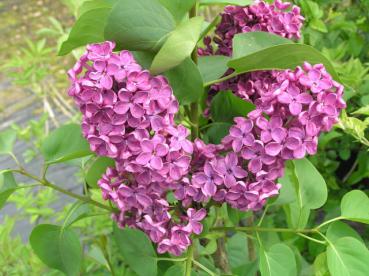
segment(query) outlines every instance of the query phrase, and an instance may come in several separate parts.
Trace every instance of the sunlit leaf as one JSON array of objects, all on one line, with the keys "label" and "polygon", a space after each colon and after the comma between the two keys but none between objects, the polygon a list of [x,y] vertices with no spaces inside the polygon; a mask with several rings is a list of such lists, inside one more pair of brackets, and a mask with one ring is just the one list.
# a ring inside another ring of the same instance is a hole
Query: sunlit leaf
[{"label": "sunlit leaf", "polygon": [[291,248],[284,244],[275,244],[267,251],[261,247],[260,250],[260,259],[259,263],[261,275],[264,276],[293,276],[297,275],[297,270],[295,257],[293,252]]},{"label": "sunlit leaf", "polygon": [[150,71],[154,74],[158,74],[168,70],[182,63],[186,58],[190,56],[196,45],[201,32],[201,27],[204,19],[201,17],[195,17],[183,22],[171,33],[166,41],[160,50],[155,57],[151,65]]},{"label": "sunlit leaf", "polygon": [[351,237],[344,237],[335,241],[334,243],[330,242],[327,248],[327,255],[328,267],[331,275],[338,276],[367,276],[369,269],[369,252],[365,245],[356,239]]}]

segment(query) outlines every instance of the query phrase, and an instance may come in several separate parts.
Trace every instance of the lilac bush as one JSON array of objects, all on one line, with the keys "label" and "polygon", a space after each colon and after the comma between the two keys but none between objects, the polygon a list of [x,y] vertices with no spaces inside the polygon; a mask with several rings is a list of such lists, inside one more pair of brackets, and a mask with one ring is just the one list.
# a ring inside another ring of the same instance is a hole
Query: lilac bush
[{"label": "lilac bush", "polygon": [[[239,117],[234,118],[234,124],[220,145],[205,144],[199,138],[192,143],[188,138],[189,130],[182,125],[176,125],[174,118],[179,109],[179,105],[165,76],[153,76],[139,65],[129,51],[113,52],[115,43],[108,41],[103,43],[89,45],[86,52],[68,74],[72,83],[69,92],[82,112],[82,124],[83,134],[96,154],[115,159],[116,168],[109,168],[99,183],[105,200],[110,200],[121,211],[113,216],[121,228],[127,226],[144,230],[153,242],[158,243],[158,253],[170,252],[175,255],[181,255],[191,243],[190,234],[201,234],[202,227],[200,223],[205,217],[206,210],[196,203],[206,203],[212,200],[220,204],[225,202],[234,208],[244,211],[261,209],[269,198],[277,195],[281,185],[276,182],[283,174],[286,160],[299,159],[316,153],[318,137],[321,132],[329,131],[338,120],[338,116],[345,105],[342,85],[334,81],[322,64],[312,65],[307,63],[293,70],[256,72],[244,74],[212,86],[210,94],[223,93],[219,91],[230,90],[239,97],[254,104],[257,108],[248,114],[247,118]],[[298,8],[278,1],[271,5],[261,2],[249,7],[226,6],[221,22],[216,28],[214,41],[218,48],[212,52],[209,37],[204,39],[208,49],[199,49],[199,54],[217,54],[230,55],[232,51],[232,37],[239,32],[265,31],[289,38],[299,38],[303,19]],[[176,213],[177,206],[171,206],[166,199],[169,192],[173,192],[176,199],[182,202],[183,211]],[[199,206],[195,210],[189,206]]]}]

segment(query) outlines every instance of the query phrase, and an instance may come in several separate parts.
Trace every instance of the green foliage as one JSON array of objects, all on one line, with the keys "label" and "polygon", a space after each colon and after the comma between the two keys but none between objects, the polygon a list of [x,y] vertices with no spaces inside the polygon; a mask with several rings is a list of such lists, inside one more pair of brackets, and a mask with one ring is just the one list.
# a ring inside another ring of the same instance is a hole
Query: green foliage
[{"label": "green foliage", "polygon": [[262,247],[260,247],[260,270],[262,276],[271,276],[288,275],[290,276],[297,275],[297,271],[295,257],[293,252],[287,245],[283,244],[275,244],[267,251]]},{"label": "green foliage", "polygon": [[116,226],[114,226],[114,237],[118,247],[121,253],[125,260],[132,270],[136,272],[138,276],[152,275],[156,275],[157,271],[157,265],[156,254],[154,249],[150,241],[146,235],[142,232],[138,230],[126,228],[124,229],[120,229]]},{"label": "green foliage", "polygon": [[233,117],[244,117],[251,111],[255,109],[255,106],[251,103],[245,101],[236,96],[232,92],[226,91],[218,93],[212,100],[211,105],[211,111],[212,119],[216,122],[224,122],[233,123]]},{"label": "green foliage", "polygon": [[219,79],[227,70],[228,69],[227,64],[230,59],[229,57],[225,56],[202,56],[198,58],[198,64],[199,70],[205,83]]},{"label": "green foliage", "polygon": [[199,71],[195,63],[189,58],[186,58],[181,64],[174,68],[166,72],[165,74],[173,90],[173,92],[179,103],[183,105],[198,101],[204,94],[203,81]]},{"label": "green foliage", "polygon": [[86,166],[86,173],[85,178],[88,185],[93,188],[97,188],[98,187],[97,183],[98,181],[106,171],[107,167],[113,167],[115,166],[115,162],[111,159],[106,157],[101,157],[95,158],[93,157],[88,163]]},{"label": "green foliage", "polygon": [[34,228],[30,236],[30,243],[34,251],[41,260],[48,266],[62,271],[67,275],[78,275],[80,269],[82,257],[81,253],[82,251],[77,234],[69,229],[63,229],[56,225],[44,224],[40,224]]},{"label": "green foliage", "polygon": [[363,192],[358,190],[353,190],[345,195],[342,199],[341,204],[341,216],[346,219],[353,221],[356,221],[364,223],[369,224],[369,199],[367,195]]},{"label": "green foliage", "polygon": [[172,16],[168,10],[162,6],[158,0],[118,0],[116,4],[113,7],[111,14],[109,15],[105,29],[105,39],[115,41],[119,49],[157,51],[166,39],[170,33],[175,27],[175,22]]},{"label": "green foliage", "polygon": [[162,5],[170,11],[174,18],[177,22],[181,22],[189,10],[193,7],[196,2],[196,0],[159,0]]},{"label": "green foliage", "polygon": [[42,146],[41,150],[47,164],[57,163],[74,159],[90,155],[93,153],[89,150],[89,145],[86,140],[82,137],[81,130],[80,126],[76,124],[68,124],[57,129],[52,132],[45,140]]},{"label": "green foliage", "polygon": [[252,3],[252,1],[248,0],[200,0],[200,4],[205,5],[221,4],[228,5],[238,5],[243,6],[248,5]]},{"label": "green foliage", "polygon": [[344,237],[335,241],[334,243],[330,242],[327,249],[327,261],[330,273],[333,275],[342,276],[363,276],[368,274],[369,268],[369,252],[365,245],[360,242],[356,239],[351,237]]},{"label": "green foliage", "polygon": [[105,23],[107,18],[110,13],[111,9],[103,7],[104,8],[93,9],[83,13],[74,26],[71,31],[68,38],[62,45],[59,52],[59,55],[66,55],[74,49],[81,46],[91,43],[101,42],[104,41],[104,35]]},{"label": "green foliage", "polygon": [[17,188],[17,184],[11,171],[0,171],[0,209],[4,206],[6,202],[9,197]]},{"label": "green foliage", "polygon": [[0,154],[7,154],[12,153],[13,148],[16,138],[16,131],[12,130],[13,129],[9,129],[0,133]]},{"label": "green foliage", "polygon": [[329,60],[324,57],[321,53],[309,45],[297,44],[283,44],[265,48],[261,46],[261,50],[253,52],[251,54],[236,58],[228,62],[228,66],[234,69],[237,74],[260,70],[287,69],[292,69],[306,61],[312,64],[323,63],[328,71],[338,82],[339,78],[332,65]]},{"label": "green foliage", "polygon": [[158,74],[168,70],[178,65],[183,62],[186,58],[190,56],[196,45],[200,36],[201,28],[203,21],[203,17],[194,17],[186,21],[182,22],[170,35],[157,54],[154,58],[150,70],[154,74]]}]

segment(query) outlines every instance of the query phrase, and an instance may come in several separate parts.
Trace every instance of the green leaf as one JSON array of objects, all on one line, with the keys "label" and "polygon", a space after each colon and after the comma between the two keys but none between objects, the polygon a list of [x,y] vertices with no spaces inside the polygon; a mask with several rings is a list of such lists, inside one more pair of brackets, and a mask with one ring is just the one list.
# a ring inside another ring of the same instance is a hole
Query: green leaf
[{"label": "green leaf", "polygon": [[0,171],[0,210],[5,204],[10,195],[16,190],[17,186],[17,184],[11,171]]},{"label": "green leaf", "polygon": [[63,42],[63,43],[58,54],[61,55],[65,55],[69,53],[74,49],[87,44],[91,43],[95,43],[104,41],[104,30],[108,16],[111,10],[110,8],[99,8],[88,11],[81,15],[76,22],[72,28],[69,35],[67,40]]},{"label": "green leaf", "polygon": [[103,8],[107,8],[111,9],[113,6],[117,1],[118,0],[93,0],[89,1],[86,1],[79,7],[78,12],[79,16],[80,16],[89,11],[96,9]]},{"label": "green leaf", "polygon": [[190,9],[196,4],[196,0],[159,0],[164,7],[165,7],[170,11],[174,18],[177,22],[181,22],[181,21]]},{"label": "green leaf", "polygon": [[363,192],[358,190],[354,190],[344,195],[341,204],[341,216],[348,220],[369,224],[369,199],[367,195]]},{"label": "green leaf", "polygon": [[247,236],[244,233],[238,232],[228,239],[226,245],[226,250],[231,268],[233,269],[245,264],[245,262],[248,258],[247,240]]},{"label": "green leaf", "polygon": [[359,109],[353,112],[352,114],[360,115],[364,115],[369,116],[369,105],[365,105],[367,106],[362,107]]},{"label": "green leaf", "polygon": [[113,7],[111,14],[109,15],[105,29],[105,39],[108,40],[115,41],[119,49],[136,50],[142,50],[157,51],[169,34],[175,27],[175,22],[169,11],[161,5],[159,1],[155,0],[119,0]]},{"label": "green leaf", "polygon": [[227,135],[229,134],[229,130],[232,125],[231,123],[217,122],[213,123],[207,128],[207,129],[204,135],[204,139],[206,139],[206,142],[216,144],[220,144],[222,139]]},{"label": "green leaf", "polygon": [[330,61],[317,50],[310,46],[301,44],[283,44],[263,49],[259,51],[232,60],[228,62],[228,67],[235,69],[236,73],[240,74],[253,71],[264,70],[278,70],[293,69],[298,66],[301,66],[306,61],[312,64],[317,64],[319,63],[324,64],[327,70],[336,81],[341,81],[335,71],[333,66]]},{"label": "green leaf", "polygon": [[88,185],[93,188],[97,188],[98,187],[97,183],[98,181],[106,171],[108,167],[114,167],[115,163],[113,159],[106,157],[98,157],[98,158],[94,160],[92,164],[89,166],[85,179]]},{"label": "green leaf", "polygon": [[165,74],[173,90],[174,95],[181,105],[189,104],[193,102],[197,102],[203,95],[204,91],[202,78],[198,69],[194,62],[189,58],[187,58],[178,66],[166,72]]},{"label": "green leaf", "polygon": [[177,265],[177,264],[172,266],[165,272],[164,276],[167,276],[184,275],[184,266],[182,265]]},{"label": "green leaf", "polygon": [[59,226],[47,224],[40,224],[33,229],[30,238],[30,243],[33,250],[40,259],[48,266],[61,271],[68,275],[79,275],[82,258],[82,249],[77,235],[71,229],[64,229],[64,232]]},{"label": "green leaf", "polygon": [[327,199],[327,188],[325,180],[319,172],[314,166],[308,159],[304,158],[305,159],[295,160],[293,162],[295,169],[295,173],[299,184],[298,195],[302,202],[302,206],[311,209],[315,209],[319,208],[324,205]]},{"label": "green leaf", "polygon": [[243,33],[235,35],[233,39],[233,54],[232,59],[240,58],[273,46],[285,44],[293,44],[293,41],[290,40],[277,35],[266,32],[251,32],[247,33]]},{"label": "green leaf", "polygon": [[200,0],[200,5],[212,5],[216,4],[225,5],[235,5],[244,6],[252,4],[254,2],[251,0]]},{"label": "green leaf", "polygon": [[326,252],[323,252],[316,257],[313,266],[314,266],[314,270],[315,276],[329,276],[329,273],[327,263],[327,257]]},{"label": "green leaf", "polygon": [[277,199],[273,201],[269,204],[275,206],[287,204],[291,203],[296,201],[296,194],[293,185],[289,176],[288,173],[284,173],[286,174],[281,178],[278,181],[282,186],[279,192]]},{"label": "green leaf", "polygon": [[350,237],[345,237],[337,240],[334,243],[330,242],[327,248],[327,255],[328,267],[331,275],[338,276],[367,276],[369,271],[369,252],[365,245],[360,242],[354,238]]},{"label": "green leaf", "polygon": [[144,68],[148,70],[150,67],[154,58],[155,54],[151,52],[143,51],[133,51],[132,54],[133,54],[136,61]]},{"label": "green leaf", "polygon": [[328,30],[325,23],[320,19],[315,18],[311,20],[309,26],[310,24],[310,27],[314,29],[323,33],[327,33],[328,31]]},{"label": "green leaf", "polygon": [[47,164],[57,163],[82,157],[87,156],[93,154],[90,150],[88,142],[83,138],[80,126],[76,124],[69,124],[61,127],[53,131],[45,140],[42,145],[41,150]]},{"label": "green leaf", "polygon": [[210,82],[218,79],[223,76],[228,69],[227,64],[227,63],[230,59],[230,57],[224,56],[218,56],[214,55],[216,56],[200,56],[198,59],[198,67],[203,79],[204,83]]},{"label": "green leaf", "polygon": [[334,243],[339,239],[345,237],[351,237],[356,239],[364,243],[362,239],[358,233],[351,227],[345,223],[344,223],[340,221],[336,221],[336,222],[330,224],[326,233],[327,238],[333,243]]},{"label": "green leaf", "polygon": [[68,211],[66,217],[62,226],[62,230],[63,230],[79,220],[84,218],[87,217],[87,216],[90,211],[89,204],[85,202],[79,201],[75,202]]},{"label": "green leaf", "polygon": [[0,155],[3,154],[8,154],[12,152],[14,143],[15,143],[16,139],[16,131],[12,129],[9,129],[2,132],[0,132]]},{"label": "green leaf", "polygon": [[154,249],[150,241],[146,235],[141,231],[134,229],[127,228],[123,229],[120,229],[116,226],[114,226],[113,234],[119,250],[123,257],[125,261],[130,267],[135,272],[140,276],[155,275],[157,274],[157,265],[156,254]]},{"label": "green leaf", "polygon": [[154,58],[150,70],[152,74],[158,74],[168,70],[182,63],[186,58],[190,56],[196,45],[201,32],[201,27],[204,20],[202,17],[195,17],[181,23],[170,35],[160,50]]},{"label": "green leaf", "polygon": [[226,92],[220,91],[222,92],[217,93],[215,97],[212,99],[211,106],[211,113],[212,119],[216,122],[224,122],[233,123],[234,117],[246,117],[249,112],[255,109],[255,106],[251,103],[244,100],[236,96],[230,91],[224,91]]},{"label": "green leaf", "polygon": [[296,260],[293,252],[291,248],[284,244],[275,244],[267,251],[261,247],[260,250],[260,263],[259,261],[260,271],[262,276],[297,276],[297,271]]}]

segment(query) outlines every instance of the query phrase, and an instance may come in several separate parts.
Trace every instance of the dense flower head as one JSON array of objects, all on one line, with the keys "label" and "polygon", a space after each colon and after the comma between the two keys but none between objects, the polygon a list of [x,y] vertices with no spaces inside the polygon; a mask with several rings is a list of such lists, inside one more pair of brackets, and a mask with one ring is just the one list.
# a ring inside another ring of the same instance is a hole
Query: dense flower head
[{"label": "dense flower head", "polygon": [[139,65],[129,51],[113,52],[115,45],[111,42],[89,45],[86,52],[68,74],[72,83],[69,92],[82,112],[82,125],[83,135],[88,141],[92,150],[98,155],[113,158],[116,162],[116,169],[110,168],[99,182],[104,199],[112,201],[120,210],[119,214],[114,214],[114,218],[121,227],[127,226],[143,229],[153,241],[157,243],[159,252],[170,252],[177,255],[184,251],[190,244],[190,233],[200,233],[202,228],[198,225],[207,212],[203,209],[189,209],[174,223],[171,218],[171,208],[165,197],[181,179],[188,174],[193,150],[193,143],[187,139],[189,132],[185,126],[174,124],[174,117],[178,110],[178,103],[167,80],[162,76],[153,76]]},{"label": "dense flower head", "polygon": [[[323,65],[306,63],[294,70],[274,71],[262,71],[243,74],[210,87],[208,102],[214,94],[229,90],[242,99],[255,104],[255,109],[245,117],[236,117],[228,133],[219,145],[207,144],[199,138],[192,142],[188,139],[190,132],[185,126],[176,124],[174,118],[179,109],[179,105],[167,80],[162,76],[153,76],[139,65],[130,51],[112,52],[116,44],[108,41],[103,43],[88,45],[86,52],[68,73],[71,81],[69,92],[82,112],[82,130],[92,149],[98,155],[115,159],[115,168],[109,168],[98,182],[104,199],[112,202],[120,211],[112,216],[120,227],[129,227],[141,229],[156,243],[158,252],[181,255],[191,243],[190,235],[201,234],[203,227],[201,223],[207,213],[202,203],[228,204],[232,207],[244,211],[261,209],[268,199],[278,194],[281,187],[276,180],[283,176],[286,160],[299,159],[316,153],[319,134],[329,131],[337,121],[341,110],[346,107],[343,97],[343,86],[334,81]],[[227,6],[217,27],[214,41],[218,48],[214,51],[209,37],[205,38],[206,49],[198,50],[201,55],[219,54],[232,55],[232,39],[237,32],[266,31],[288,38],[299,38],[303,19],[298,8],[277,0],[273,5],[258,0],[255,5],[244,7]],[[171,206],[167,199],[171,193],[179,203]]]},{"label": "dense flower head", "polygon": [[[199,55],[209,55],[213,54],[231,56],[232,54],[232,40],[235,35],[241,33],[260,31],[272,33],[290,39],[298,39],[302,36],[300,32],[304,19],[300,13],[300,8],[289,3],[285,3],[279,0],[277,0],[273,3],[269,4],[263,1],[256,1],[255,4],[248,6],[226,6],[221,16],[221,22],[217,25],[214,38],[207,37],[204,39],[205,49],[199,49]],[[217,45],[215,50],[212,44],[212,40]]]}]

